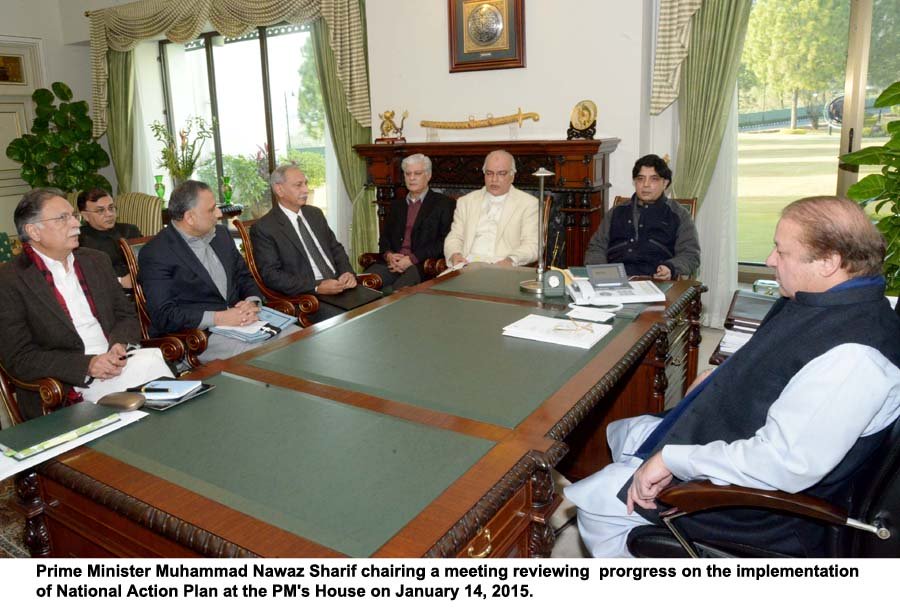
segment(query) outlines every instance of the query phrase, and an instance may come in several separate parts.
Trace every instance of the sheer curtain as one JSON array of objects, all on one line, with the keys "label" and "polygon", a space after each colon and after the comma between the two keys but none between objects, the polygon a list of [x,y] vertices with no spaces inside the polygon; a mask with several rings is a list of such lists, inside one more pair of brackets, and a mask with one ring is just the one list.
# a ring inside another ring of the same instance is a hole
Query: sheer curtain
[{"label": "sheer curtain", "polygon": [[698,210],[696,223],[701,245],[701,265],[698,278],[710,289],[702,298],[704,308],[701,321],[704,326],[722,327],[733,293],[737,286],[737,248],[736,217],[737,176],[737,98],[736,89],[728,115],[728,119],[709,186],[704,200],[705,205]]},{"label": "sheer curtain", "polygon": [[678,105],[680,128],[673,191],[677,197],[698,197],[698,231],[701,241],[701,279],[710,290],[703,300],[707,312],[702,323],[720,327],[737,280],[736,233],[736,86],[737,75],[752,2],[748,0],[705,0],[692,19],[690,50],[683,66]]}]

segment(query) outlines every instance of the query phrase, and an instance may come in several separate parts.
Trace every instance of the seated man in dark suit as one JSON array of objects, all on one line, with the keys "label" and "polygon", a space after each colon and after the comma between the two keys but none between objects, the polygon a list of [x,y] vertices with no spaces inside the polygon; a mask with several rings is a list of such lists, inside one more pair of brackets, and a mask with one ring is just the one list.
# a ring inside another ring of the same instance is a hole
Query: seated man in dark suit
[{"label": "seated man in dark suit", "polygon": [[116,207],[111,196],[104,189],[93,188],[80,193],[77,200],[78,209],[85,223],[81,227],[80,243],[82,247],[87,247],[104,252],[110,257],[120,284],[126,288],[131,288],[131,279],[128,273],[128,268],[118,244],[120,238],[129,239],[143,236],[135,225],[116,222]]},{"label": "seated man in dark suit", "polygon": [[[871,454],[878,448],[900,415],[900,324],[884,295],[884,240],[858,204],[832,195],[798,200],[786,207],[775,231],[775,247],[765,263],[774,268],[781,295],[749,342],[693,388],[681,402],[664,416],[644,415],[611,423],[606,431],[614,462],[595,474],[566,488],[566,496],[578,506],[579,529],[592,554],[599,557],[627,555],[626,538],[632,528],[649,523],[660,524],[655,497],[674,480],[708,479],[715,483],[807,494],[838,503]],[[691,539],[735,542],[792,556],[818,557],[825,553],[826,527],[809,520],[765,511],[724,509],[676,519],[673,523]]]},{"label": "seated man in dark suit", "polygon": [[[173,190],[168,206],[171,223],[139,251],[140,281],[146,297],[148,314],[151,320],[151,335],[156,336],[192,328],[207,329],[213,326],[243,326],[257,321],[261,302],[259,289],[226,228],[218,223],[222,216],[210,187],[202,182],[190,180]],[[214,334],[209,337],[207,350],[197,358],[203,363],[231,357],[257,345]],[[281,336],[298,328],[293,326],[282,331]]]},{"label": "seated man in dark suit", "polygon": [[650,276],[660,280],[678,279],[680,275],[690,276],[700,266],[700,246],[695,226],[688,211],[677,202],[666,197],[664,193],[672,179],[672,173],[665,161],[656,155],[651,154],[636,160],[632,172],[635,190],[630,202],[615,207],[605,215],[598,230],[590,240],[585,256],[585,264],[624,263],[627,275]]},{"label": "seated man in dark suit", "polygon": [[366,273],[375,273],[381,276],[383,283],[397,289],[417,284],[424,279],[424,263],[427,258],[442,258],[444,241],[451,227],[455,206],[455,200],[428,188],[432,173],[432,164],[430,159],[422,154],[413,154],[401,162],[408,194],[405,198],[395,199],[391,204],[379,242],[379,250],[386,262],[373,264],[366,269]]},{"label": "seated man in dark suit", "polygon": [[[357,279],[353,272],[346,252],[329,227],[321,209],[307,205],[309,190],[306,176],[298,166],[282,165],[275,169],[270,177],[270,185],[279,203],[253,225],[250,230],[254,257],[260,275],[266,286],[285,295],[294,296],[302,294],[335,295],[357,286]],[[320,301],[318,310],[311,318],[315,323],[345,312],[338,307]]]},{"label": "seated man in dark suit", "polygon": [[[126,356],[126,344],[141,342],[141,333],[134,307],[121,290],[108,258],[103,253],[87,248],[79,248],[79,222],[63,193],[54,189],[45,188],[29,191],[19,202],[14,213],[14,221],[23,245],[23,252],[11,262],[0,265],[0,329],[4,332],[0,346],[0,361],[13,376],[26,381],[52,376],[63,382],[68,404],[85,398],[92,401],[113,389],[120,391],[163,375],[172,375],[158,349],[140,350],[140,356]],[[38,393],[19,390],[16,396],[22,413],[29,419],[41,415],[41,402]]]}]

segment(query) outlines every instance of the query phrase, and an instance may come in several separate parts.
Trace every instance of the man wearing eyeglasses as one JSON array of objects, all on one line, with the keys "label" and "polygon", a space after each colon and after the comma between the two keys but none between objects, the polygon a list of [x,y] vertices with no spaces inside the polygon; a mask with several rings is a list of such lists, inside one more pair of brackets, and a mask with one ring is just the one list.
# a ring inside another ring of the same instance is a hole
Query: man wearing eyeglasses
[{"label": "man wearing eyeglasses", "polygon": [[[102,253],[89,248],[79,248],[79,221],[61,191],[41,187],[25,194],[15,209],[14,222],[23,244],[23,252],[13,261],[0,266],[0,328],[3,332],[0,355],[3,365],[13,376],[26,381],[52,376],[63,383],[67,401],[95,400],[107,392],[119,390],[171,373],[158,350],[140,350],[140,357],[126,356],[126,344],[140,342],[141,333],[134,307],[119,287],[109,259]],[[37,393],[17,389],[17,397],[21,411],[28,419],[41,415],[41,400]]]},{"label": "man wearing eyeglasses", "polygon": [[129,239],[143,236],[135,225],[116,222],[116,207],[111,196],[104,189],[93,188],[80,193],[77,199],[78,208],[84,222],[81,228],[80,245],[105,252],[110,258],[120,284],[127,289],[132,287],[127,265],[119,247],[119,238]]},{"label": "man wearing eyeglasses", "polygon": [[665,196],[665,190],[671,182],[672,174],[665,160],[651,153],[637,160],[632,171],[635,192],[630,201],[614,208],[606,215],[589,243],[585,256],[585,264],[624,263],[627,275],[651,276],[662,281],[676,279],[681,275],[690,276],[700,265],[700,249],[698,236],[689,212],[681,205]]},{"label": "man wearing eyeglasses", "polygon": [[452,199],[429,188],[432,171],[431,159],[419,153],[404,158],[401,164],[408,193],[405,197],[396,199],[391,204],[379,242],[379,250],[385,262],[377,262],[366,269],[366,273],[374,273],[380,275],[384,283],[397,289],[417,284],[424,278],[424,262],[430,258],[439,258],[443,256],[443,245],[452,221],[455,203]]},{"label": "man wearing eyeglasses", "polygon": [[455,267],[462,266],[470,262],[485,262],[508,266],[519,266],[535,262],[538,257],[538,203],[536,198],[512,186],[516,170],[514,157],[506,151],[496,150],[487,155],[483,167],[485,187],[458,199],[451,228],[444,243],[444,253],[448,266]]}]

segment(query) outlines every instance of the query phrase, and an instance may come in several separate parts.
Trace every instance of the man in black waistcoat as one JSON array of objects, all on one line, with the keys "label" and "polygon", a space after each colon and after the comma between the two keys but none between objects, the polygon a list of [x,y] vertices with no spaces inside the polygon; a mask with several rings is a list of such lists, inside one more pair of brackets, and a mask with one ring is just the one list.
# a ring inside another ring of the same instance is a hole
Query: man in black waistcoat
[{"label": "man in black waistcoat", "polygon": [[[663,416],[641,416],[612,423],[607,434],[614,462],[596,474],[565,489],[567,497],[577,505],[581,535],[594,556],[627,555],[626,538],[631,528],[658,521],[655,498],[673,480],[709,479],[716,483],[804,493],[837,501],[900,414],[900,322],[884,296],[885,282],[881,272],[885,251],[884,240],[858,205],[837,197],[811,197],[794,202],[785,209],[775,232],[775,246],[766,263],[774,268],[782,296],[749,342],[714,372],[694,386],[682,402]],[[726,510],[692,515],[674,521],[689,538],[737,542],[795,556],[822,556],[825,533],[823,526],[796,517],[757,510]]]},{"label": "man in black waistcoat", "polygon": [[120,285],[130,289],[132,284],[127,265],[118,243],[120,238],[128,239],[142,237],[141,233],[137,226],[116,221],[116,207],[111,196],[104,190],[96,187],[79,193],[77,200],[77,205],[84,223],[81,228],[80,245],[101,251],[109,256]]},{"label": "man in black waistcoat", "polygon": [[632,170],[635,192],[629,202],[615,207],[604,217],[599,228],[590,241],[585,256],[585,264],[624,263],[628,275],[651,276],[660,280],[677,279],[680,275],[689,276],[698,269],[700,262],[700,249],[698,235],[688,210],[677,202],[666,197],[663,193],[671,182],[672,173],[665,161],[658,156],[651,154],[637,160]]}]

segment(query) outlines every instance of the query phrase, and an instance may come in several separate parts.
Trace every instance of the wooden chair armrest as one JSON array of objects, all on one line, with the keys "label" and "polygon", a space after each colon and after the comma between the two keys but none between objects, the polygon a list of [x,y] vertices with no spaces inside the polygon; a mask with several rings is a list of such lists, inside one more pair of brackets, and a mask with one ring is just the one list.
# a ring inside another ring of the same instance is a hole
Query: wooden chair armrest
[{"label": "wooden chair armrest", "polygon": [[359,256],[358,261],[360,268],[364,270],[373,264],[380,262],[383,263],[384,261],[383,255],[378,253],[373,253],[364,253]]},{"label": "wooden chair armrest", "polygon": [[370,273],[368,274],[364,273],[357,276],[358,280],[363,286],[371,289],[380,290],[383,284],[382,278],[378,274]]},{"label": "wooden chair armrest", "polygon": [[159,348],[162,352],[163,356],[167,361],[177,363],[184,359],[187,352],[185,344],[182,340],[174,336],[168,336],[164,337],[145,339],[141,341],[141,346]]},{"label": "wooden chair armrest", "polygon": [[297,311],[295,305],[291,302],[287,300],[275,299],[269,299],[265,305],[269,307],[290,316],[295,316]]},{"label": "wooden chair armrest", "polygon": [[706,480],[680,483],[667,488],[660,493],[658,499],[674,508],[663,513],[663,515],[675,514],[679,511],[687,514],[727,507],[750,507],[790,513],[843,526],[847,520],[847,512],[823,500],[806,495],[756,489],[730,485],[715,485]]},{"label": "wooden chair armrest", "polygon": [[[38,393],[41,399],[42,410],[44,414],[50,413],[61,406],[64,400],[63,385],[59,380],[49,377],[41,378],[31,381],[25,381],[11,376],[7,374],[8,379],[17,388]],[[21,422],[21,416],[19,416]]]},{"label": "wooden chair armrest", "polygon": [[447,265],[444,258],[430,258],[425,260],[423,267],[425,273],[427,277],[435,277],[447,269]]},{"label": "wooden chair armrest", "polygon": [[186,329],[169,335],[183,341],[187,351],[186,357],[188,362],[191,367],[196,368],[200,366],[199,357],[207,348],[209,332],[199,329]]}]

